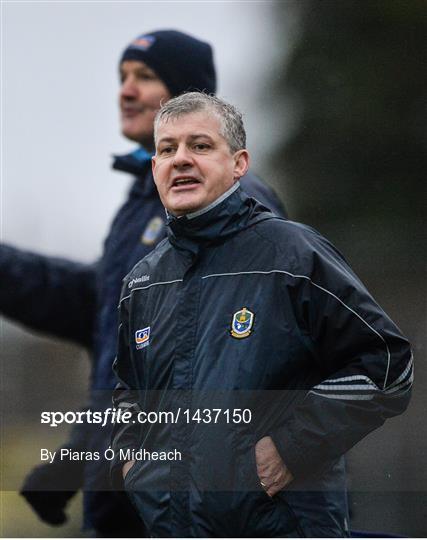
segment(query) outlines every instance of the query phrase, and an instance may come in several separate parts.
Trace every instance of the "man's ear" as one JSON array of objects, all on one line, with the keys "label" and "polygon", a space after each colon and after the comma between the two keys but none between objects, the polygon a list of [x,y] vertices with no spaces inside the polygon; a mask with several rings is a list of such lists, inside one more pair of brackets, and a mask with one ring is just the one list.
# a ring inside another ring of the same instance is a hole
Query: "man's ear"
[{"label": "man's ear", "polygon": [[234,169],[234,179],[238,179],[245,175],[249,168],[249,163],[250,159],[248,151],[245,148],[236,152],[233,157],[235,162]]},{"label": "man's ear", "polygon": [[154,155],[153,157],[152,155],[151,162],[153,177],[156,184],[155,178],[155,176],[154,172],[155,174],[156,160],[156,156]]}]

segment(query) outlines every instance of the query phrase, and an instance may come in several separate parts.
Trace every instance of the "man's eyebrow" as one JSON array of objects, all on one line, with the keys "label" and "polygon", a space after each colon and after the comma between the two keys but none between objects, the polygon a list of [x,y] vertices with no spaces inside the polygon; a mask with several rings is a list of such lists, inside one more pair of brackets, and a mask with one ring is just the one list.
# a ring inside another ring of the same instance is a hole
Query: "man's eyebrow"
[{"label": "man's eyebrow", "polygon": [[[143,65],[135,67],[133,71],[137,74],[141,74],[142,73],[154,76],[156,76],[155,72],[150,68],[147,66],[141,66]],[[120,65],[119,72],[121,75],[126,74],[128,73],[128,69],[124,68]]]},{"label": "man's eyebrow", "polygon": [[193,140],[199,138],[207,138],[211,140],[213,140],[213,139],[209,134],[205,133],[197,133],[189,136],[189,138]]},{"label": "man's eyebrow", "polygon": [[158,140],[158,144],[168,142],[174,142],[176,139],[172,137],[163,137]]},{"label": "man's eyebrow", "polygon": [[135,72],[142,73],[146,73],[151,75],[155,75],[155,73],[150,67],[146,66],[139,66],[135,68]]},{"label": "man's eyebrow", "polygon": [[[188,136],[188,139],[193,140],[200,138],[206,138],[210,140],[214,140],[213,139],[209,134],[205,133],[195,133],[197,134],[192,134]],[[158,140],[158,144],[166,142],[172,142],[176,141],[176,137],[168,136],[164,136],[166,137],[163,137]]]}]

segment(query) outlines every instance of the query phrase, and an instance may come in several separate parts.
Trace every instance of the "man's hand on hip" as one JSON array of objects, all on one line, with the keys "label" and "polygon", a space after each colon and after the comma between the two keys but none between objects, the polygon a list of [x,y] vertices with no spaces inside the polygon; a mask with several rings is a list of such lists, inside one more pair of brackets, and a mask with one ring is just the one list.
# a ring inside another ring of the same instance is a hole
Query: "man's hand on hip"
[{"label": "man's hand on hip", "polygon": [[258,476],[260,480],[261,485],[268,495],[272,497],[278,492],[286,487],[294,478],[283,462],[271,437],[267,436],[261,439],[256,443],[255,448],[256,463]]}]

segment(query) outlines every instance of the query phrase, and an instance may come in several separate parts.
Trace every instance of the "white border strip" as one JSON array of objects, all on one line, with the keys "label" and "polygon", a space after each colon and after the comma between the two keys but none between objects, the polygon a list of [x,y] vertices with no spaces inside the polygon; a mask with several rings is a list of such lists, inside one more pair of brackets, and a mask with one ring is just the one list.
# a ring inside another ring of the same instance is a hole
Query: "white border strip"
[{"label": "white border strip", "polygon": [[131,297],[132,293],[137,290],[143,290],[148,289],[154,286],[161,285],[166,285],[181,282],[184,280],[182,279],[178,279],[176,280],[161,282],[153,283],[143,287],[136,287],[131,290],[130,294],[124,297],[120,300],[119,305],[125,300]]},{"label": "white border strip", "polygon": [[373,383],[370,385],[339,385],[341,384],[333,385],[328,385],[320,384],[315,386],[314,388],[320,390],[371,390],[369,391],[375,390],[379,390],[379,388]]},{"label": "white border strip", "polygon": [[309,393],[311,393],[320,396],[324,398],[329,398],[339,400],[372,400],[375,396],[375,394],[369,394],[361,395],[357,394],[353,395],[349,394],[330,394],[326,395],[321,393],[315,392],[314,390],[310,390]]},{"label": "white border strip", "polygon": [[195,218],[206,213],[217,206],[223,201],[227,198],[241,186],[238,180],[232,187],[211,203],[207,206],[195,212],[184,215],[190,220]]},{"label": "white border strip", "polygon": [[[390,384],[388,388],[390,389],[396,386],[402,386],[398,384],[407,376],[410,371],[412,371],[413,366],[413,356],[411,353],[411,357],[405,369],[402,373],[394,382]],[[413,380],[413,372],[412,372],[409,380]]]}]

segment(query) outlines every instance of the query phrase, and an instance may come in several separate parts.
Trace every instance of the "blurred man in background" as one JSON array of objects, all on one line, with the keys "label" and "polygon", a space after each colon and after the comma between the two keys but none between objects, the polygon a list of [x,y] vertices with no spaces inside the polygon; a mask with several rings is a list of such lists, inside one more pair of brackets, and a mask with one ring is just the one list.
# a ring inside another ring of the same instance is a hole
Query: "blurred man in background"
[{"label": "blurred man in background", "polygon": [[[93,354],[89,408],[93,410],[107,409],[111,404],[111,391],[116,382],[111,369],[117,346],[117,311],[122,279],[138,261],[150,252],[165,235],[165,213],[153,181],[151,170],[151,156],[153,152],[153,121],[161,102],[190,90],[202,90],[213,94],[216,89],[216,76],[211,45],[178,31],[162,30],[139,36],[124,51],[120,60],[121,85],[119,99],[122,135],[140,145],[132,154],[116,157],[113,164],[114,169],[136,176],[125,202],[116,215],[106,239],[102,256],[95,264],[87,265],[26,252],[7,245],[0,246],[0,309],[3,314],[33,329],[75,342],[91,350]],[[100,536],[142,536],[142,525],[124,493],[110,491],[107,461],[103,460],[85,462],[55,460],[53,464],[39,466],[26,478],[22,493],[42,520],[54,525],[60,525],[67,519],[64,510],[69,499],[81,488],[85,489],[84,508],[84,526]],[[102,456],[109,443],[111,427],[100,428],[89,425],[77,425],[64,447],[79,451],[99,451]],[[281,216],[284,210],[277,196],[258,178],[249,172],[241,181],[244,190]]]}]

